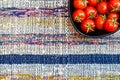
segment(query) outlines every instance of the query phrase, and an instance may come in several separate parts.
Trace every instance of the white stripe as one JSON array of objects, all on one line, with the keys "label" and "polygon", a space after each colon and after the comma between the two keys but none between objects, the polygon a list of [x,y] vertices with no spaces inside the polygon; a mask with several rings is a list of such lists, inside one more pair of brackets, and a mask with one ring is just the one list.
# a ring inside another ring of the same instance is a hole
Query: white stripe
[{"label": "white stripe", "polygon": [[120,52],[119,53],[120,49],[120,45],[83,45],[69,46],[61,45],[59,44],[55,46],[45,46],[39,45],[41,46],[37,45],[28,45],[23,44],[19,45],[6,45],[0,46],[0,55],[7,54],[119,54]]},{"label": "white stripe", "polygon": [[61,74],[61,72],[64,76],[68,77],[69,76],[79,76],[77,75],[84,76],[99,76],[103,75],[108,74],[120,75],[120,64],[69,64],[65,65],[64,63],[64,65],[56,64],[43,64],[45,65],[41,64],[15,64],[11,65],[5,64],[0,64],[0,74],[12,74],[10,73],[15,74],[22,73],[22,74],[26,73],[25,74],[37,75],[44,76],[49,76],[55,74]]}]

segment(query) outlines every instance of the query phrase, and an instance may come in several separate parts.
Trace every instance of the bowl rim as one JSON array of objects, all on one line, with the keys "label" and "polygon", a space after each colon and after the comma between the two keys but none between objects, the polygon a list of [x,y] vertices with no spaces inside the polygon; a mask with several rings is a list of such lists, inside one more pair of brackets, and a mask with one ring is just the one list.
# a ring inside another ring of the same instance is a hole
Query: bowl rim
[{"label": "bowl rim", "polygon": [[77,27],[75,25],[73,19],[72,21],[71,10],[70,12],[71,8],[70,10],[70,4],[71,0],[69,0],[68,3],[68,16],[70,20],[70,21],[72,24],[72,25],[78,33],[86,37],[91,38],[100,38],[104,37],[109,36],[117,32],[120,28],[118,26],[118,29],[116,31],[102,35],[96,36],[91,36],[81,32],[82,31],[79,31]]}]

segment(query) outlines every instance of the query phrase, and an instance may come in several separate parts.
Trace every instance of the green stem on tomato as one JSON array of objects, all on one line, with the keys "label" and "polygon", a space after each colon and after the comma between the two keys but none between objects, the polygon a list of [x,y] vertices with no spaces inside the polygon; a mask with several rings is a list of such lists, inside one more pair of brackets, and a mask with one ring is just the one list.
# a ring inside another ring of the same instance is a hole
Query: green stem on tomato
[{"label": "green stem on tomato", "polygon": [[120,10],[120,8],[116,7],[117,8],[112,8],[114,9],[110,12],[113,12],[119,10]]},{"label": "green stem on tomato", "polygon": [[81,20],[80,16],[76,16],[74,20],[76,21],[77,20],[79,22],[81,22]]},{"label": "green stem on tomato", "polygon": [[117,18],[114,18],[110,21],[112,21],[114,25],[117,24],[119,25],[118,21],[117,23]]},{"label": "green stem on tomato", "polygon": [[90,13],[90,18],[93,19],[95,17],[94,14]]},{"label": "green stem on tomato", "polygon": [[86,33],[90,32],[89,31],[89,30],[94,31],[92,28],[92,24],[91,26],[89,22],[86,27],[87,27],[87,32]]},{"label": "green stem on tomato", "polygon": [[102,2],[102,0],[97,0],[97,2]]},{"label": "green stem on tomato", "polygon": [[87,0],[82,0],[85,5],[86,7],[88,2]]},{"label": "green stem on tomato", "polygon": [[104,14],[103,16],[102,16],[104,20],[108,17]]}]

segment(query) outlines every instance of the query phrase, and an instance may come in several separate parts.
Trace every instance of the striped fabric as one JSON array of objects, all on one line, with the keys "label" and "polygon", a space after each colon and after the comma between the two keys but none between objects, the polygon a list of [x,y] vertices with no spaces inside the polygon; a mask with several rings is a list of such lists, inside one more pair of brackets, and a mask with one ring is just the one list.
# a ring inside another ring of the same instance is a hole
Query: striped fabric
[{"label": "striped fabric", "polygon": [[119,31],[112,35],[106,37],[100,38],[88,38],[81,35],[74,29],[70,21],[68,14],[68,1],[70,0],[0,0],[0,80],[120,80],[120,36]]}]

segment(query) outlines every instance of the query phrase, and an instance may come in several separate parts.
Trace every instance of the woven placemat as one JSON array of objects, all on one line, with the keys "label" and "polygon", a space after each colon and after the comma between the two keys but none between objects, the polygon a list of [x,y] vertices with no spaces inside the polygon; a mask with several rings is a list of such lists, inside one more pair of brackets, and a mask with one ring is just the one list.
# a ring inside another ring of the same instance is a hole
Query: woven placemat
[{"label": "woven placemat", "polygon": [[81,35],[74,29],[70,21],[68,14],[68,0],[13,0],[1,0],[0,3],[0,80],[104,80],[111,80],[111,79],[115,80],[119,80],[120,78],[120,54],[119,56],[120,48],[120,31],[119,31],[112,35],[106,37],[100,38],[88,38]]}]

